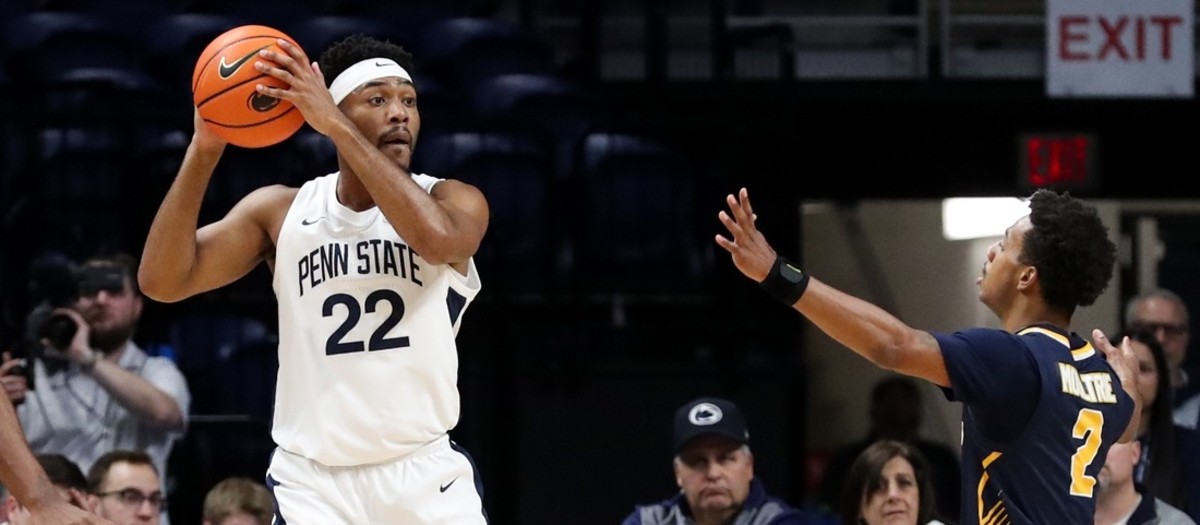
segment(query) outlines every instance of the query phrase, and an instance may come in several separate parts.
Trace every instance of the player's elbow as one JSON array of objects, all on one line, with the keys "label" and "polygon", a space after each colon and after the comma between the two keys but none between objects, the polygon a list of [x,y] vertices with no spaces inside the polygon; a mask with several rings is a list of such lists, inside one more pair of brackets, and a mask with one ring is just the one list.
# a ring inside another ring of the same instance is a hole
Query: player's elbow
[{"label": "player's elbow", "polygon": [[898,371],[903,368],[904,362],[904,351],[899,345],[893,344],[881,344],[868,354],[868,359],[875,365],[883,369],[891,371]]},{"label": "player's elbow", "polygon": [[908,330],[895,333],[876,342],[868,357],[872,362],[881,368],[895,372],[908,373],[915,363],[915,357],[920,344],[919,338],[915,337],[919,332]]},{"label": "player's elbow", "polygon": [[137,276],[138,284],[142,294],[149,298],[159,302],[168,303],[178,302],[186,297],[184,294],[172,291],[181,289],[180,287],[172,286],[167,277],[160,272],[144,264],[139,267]]},{"label": "player's elbow", "polygon": [[428,263],[433,265],[450,264],[464,261],[472,256],[478,248],[478,242],[468,246],[461,236],[447,233],[435,233],[424,237],[411,243],[409,247]]}]

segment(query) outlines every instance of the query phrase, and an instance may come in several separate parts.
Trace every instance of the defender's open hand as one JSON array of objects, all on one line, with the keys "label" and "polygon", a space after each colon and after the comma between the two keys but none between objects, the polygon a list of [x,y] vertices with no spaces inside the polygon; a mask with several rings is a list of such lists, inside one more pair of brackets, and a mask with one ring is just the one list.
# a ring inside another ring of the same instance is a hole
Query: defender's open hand
[{"label": "defender's open hand", "polygon": [[755,226],[756,216],[753,211],[746,188],[741,188],[738,197],[727,195],[727,203],[730,209],[728,213],[724,211],[719,212],[718,218],[725,226],[733,238],[731,240],[720,234],[715,236],[716,243],[730,253],[736,267],[745,275],[756,282],[763,282],[776,259],[776,253]]}]

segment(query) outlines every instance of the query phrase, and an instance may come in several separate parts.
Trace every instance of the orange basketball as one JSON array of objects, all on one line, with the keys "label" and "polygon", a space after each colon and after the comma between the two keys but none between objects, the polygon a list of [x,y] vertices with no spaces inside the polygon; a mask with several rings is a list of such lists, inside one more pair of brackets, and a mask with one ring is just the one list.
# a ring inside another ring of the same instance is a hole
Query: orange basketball
[{"label": "orange basketball", "polygon": [[263,25],[244,25],[229,30],[216,37],[202,52],[195,66],[192,81],[193,100],[201,116],[217,134],[232,144],[248,148],[259,148],[277,144],[294,134],[305,123],[302,114],[290,102],[258,93],[255,86],[259,84],[288,89],[288,84],[260,72],[254,66],[255,62],[263,60],[257,55],[260,50],[268,48],[284,54],[275,41],[281,38],[295,45],[295,40],[278,30]]}]

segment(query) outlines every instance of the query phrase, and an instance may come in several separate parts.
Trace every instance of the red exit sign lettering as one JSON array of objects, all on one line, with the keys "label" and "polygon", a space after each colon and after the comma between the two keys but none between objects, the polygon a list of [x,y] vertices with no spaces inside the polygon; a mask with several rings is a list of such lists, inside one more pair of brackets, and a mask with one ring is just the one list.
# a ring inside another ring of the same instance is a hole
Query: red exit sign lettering
[{"label": "red exit sign lettering", "polygon": [[1078,189],[1094,189],[1097,183],[1096,148],[1096,140],[1092,135],[1083,133],[1077,134],[1027,134],[1020,137],[1021,161],[1020,185],[1025,189],[1052,188],[1061,190]]}]

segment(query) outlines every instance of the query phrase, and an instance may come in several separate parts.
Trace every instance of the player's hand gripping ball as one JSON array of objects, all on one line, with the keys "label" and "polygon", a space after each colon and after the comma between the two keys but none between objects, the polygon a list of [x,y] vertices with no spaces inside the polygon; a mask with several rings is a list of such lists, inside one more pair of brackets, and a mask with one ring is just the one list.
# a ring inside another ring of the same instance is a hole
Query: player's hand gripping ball
[{"label": "player's hand gripping ball", "polygon": [[287,83],[258,71],[254,66],[255,62],[264,60],[257,54],[264,49],[285,53],[276,43],[276,39],[283,39],[295,45],[295,40],[278,30],[263,25],[244,25],[229,30],[216,37],[202,52],[195,66],[192,81],[193,100],[201,117],[218,136],[235,145],[247,148],[261,148],[279,143],[293,135],[305,122],[302,113],[290,102],[259,93],[256,89],[257,84],[288,89]]}]

